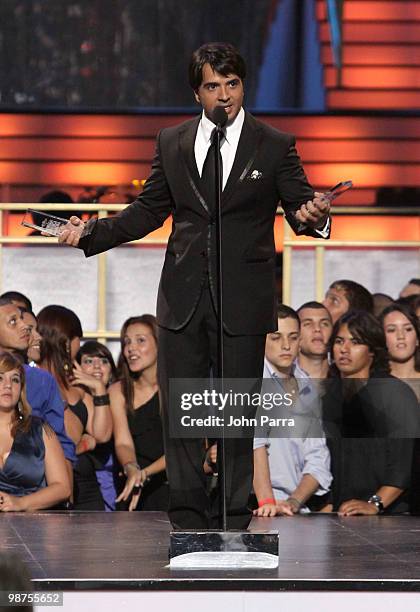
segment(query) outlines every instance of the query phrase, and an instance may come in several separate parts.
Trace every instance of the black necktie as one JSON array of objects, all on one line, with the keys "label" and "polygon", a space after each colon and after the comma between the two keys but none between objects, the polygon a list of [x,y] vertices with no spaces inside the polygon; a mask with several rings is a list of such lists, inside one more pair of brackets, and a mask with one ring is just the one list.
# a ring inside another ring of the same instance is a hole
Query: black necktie
[{"label": "black necktie", "polygon": [[[216,140],[213,139],[214,129],[211,136],[211,144],[207,152],[203,167],[201,178],[202,190],[210,210],[214,210],[215,204],[215,174],[214,153],[216,145]],[[221,167],[223,177],[223,166],[221,154],[219,149],[220,168]],[[220,146],[223,142],[225,137],[223,133],[220,140]]]}]

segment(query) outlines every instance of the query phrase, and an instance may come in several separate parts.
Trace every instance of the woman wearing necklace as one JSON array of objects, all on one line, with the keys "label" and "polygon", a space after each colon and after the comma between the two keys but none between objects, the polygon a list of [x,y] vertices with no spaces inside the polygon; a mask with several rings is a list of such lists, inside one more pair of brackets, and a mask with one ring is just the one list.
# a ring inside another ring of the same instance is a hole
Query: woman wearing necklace
[{"label": "woman wearing necklace", "polygon": [[17,358],[9,353],[2,353],[0,357],[0,511],[34,511],[52,507],[70,498],[71,488],[66,469],[64,454],[53,430],[40,419],[31,415],[31,409],[26,399],[25,376],[22,364]]}]

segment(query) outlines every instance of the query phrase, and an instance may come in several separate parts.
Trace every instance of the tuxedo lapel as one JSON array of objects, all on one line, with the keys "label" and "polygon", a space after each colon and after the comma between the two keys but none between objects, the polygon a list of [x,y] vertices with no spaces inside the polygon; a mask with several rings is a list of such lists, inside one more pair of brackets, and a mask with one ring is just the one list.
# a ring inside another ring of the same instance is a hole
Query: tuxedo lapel
[{"label": "tuxedo lapel", "polygon": [[181,154],[184,160],[189,183],[201,205],[210,215],[210,212],[201,190],[201,182],[196,163],[194,149],[196,135],[201,116],[192,122],[180,133],[180,137],[179,143]]},{"label": "tuxedo lapel", "polygon": [[238,145],[234,162],[222,195],[222,206],[226,203],[235,191],[237,186],[247,175],[255,159],[259,146],[261,138],[261,132],[258,125],[251,115],[246,113]]}]

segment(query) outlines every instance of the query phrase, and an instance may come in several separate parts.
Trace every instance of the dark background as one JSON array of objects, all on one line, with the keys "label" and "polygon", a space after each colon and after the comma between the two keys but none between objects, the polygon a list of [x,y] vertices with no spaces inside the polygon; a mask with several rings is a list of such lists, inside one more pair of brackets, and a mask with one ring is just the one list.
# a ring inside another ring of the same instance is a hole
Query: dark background
[{"label": "dark background", "polygon": [[207,41],[218,40],[232,42],[246,58],[249,75],[246,86],[248,106],[254,106],[259,71],[268,34],[278,6],[278,0],[172,0],[2,0],[0,4],[0,108],[65,108],[69,109],[102,108],[121,110],[133,108],[163,108],[192,107],[194,103],[188,84],[186,70],[192,50]]}]

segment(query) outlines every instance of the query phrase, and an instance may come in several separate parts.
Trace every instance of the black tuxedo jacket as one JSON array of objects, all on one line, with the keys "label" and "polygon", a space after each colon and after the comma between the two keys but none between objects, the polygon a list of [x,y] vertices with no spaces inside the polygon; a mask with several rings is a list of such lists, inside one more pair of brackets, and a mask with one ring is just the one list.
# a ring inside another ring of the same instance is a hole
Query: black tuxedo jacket
[{"label": "black tuxedo jacket", "polygon": [[[222,196],[222,245],[224,304],[224,322],[226,331],[234,335],[264,334],[277,328],[275,277],[275,249],[273,228],[277,205],[281,201],[288,221],[295,232],[318,236],[311,228],[300,232],[293,214],[300,205],[313,197],[313,190],[307,180],[296,151],[294,137],[276,130],[258,121],[247,112],[234,163]],[[215,223],[211,208],[203,195],[194,154],[194,144],[200,116],[180,125],[162,130],[158,136],[156,151],[151,174],[138,198],[118,215],[110,218],[90,221],[79,245],[88,257],[126,242],[143,237],[163,224],[164,220],[172,214],[173,221],[158,293],[157,316],[159,325],[174,330],[183,328],[192,316],[200,296],[203,279],[208,271],[212,291],[215,298]]]}]

